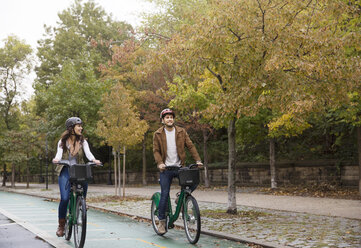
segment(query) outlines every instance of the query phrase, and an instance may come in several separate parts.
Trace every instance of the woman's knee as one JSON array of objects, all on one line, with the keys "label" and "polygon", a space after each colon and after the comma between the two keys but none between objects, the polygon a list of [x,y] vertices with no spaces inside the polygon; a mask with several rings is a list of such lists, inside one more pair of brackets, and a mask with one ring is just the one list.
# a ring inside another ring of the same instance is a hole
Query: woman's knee
[{"label": "woman's knee", "polygon": [[69,200],[69,195],[64,194],[64,196],[62,193],[61,198],[61,202],[67,203]]}]

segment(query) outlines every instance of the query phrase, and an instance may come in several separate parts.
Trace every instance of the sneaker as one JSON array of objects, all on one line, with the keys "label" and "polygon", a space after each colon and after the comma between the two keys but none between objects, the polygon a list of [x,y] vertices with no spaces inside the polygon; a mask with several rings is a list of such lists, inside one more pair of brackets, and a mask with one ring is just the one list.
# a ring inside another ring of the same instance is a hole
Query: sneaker
[{"label": "sneaker", "polygon": [[158,231],[161,235],[162,234],[166,233],[165,226],[166,228],[166,221],[164,220],[160,220],[158,226]]}]

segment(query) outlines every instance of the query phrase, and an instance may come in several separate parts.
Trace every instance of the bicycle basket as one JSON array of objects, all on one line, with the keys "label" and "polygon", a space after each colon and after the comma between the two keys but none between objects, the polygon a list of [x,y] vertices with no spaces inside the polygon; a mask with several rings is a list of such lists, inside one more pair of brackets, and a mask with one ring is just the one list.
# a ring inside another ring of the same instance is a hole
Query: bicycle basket
[{"label": "bicycle basket", "polygon": [[87,182],[91,181],[93,177],[92,176],[91,166],[90,165],[76,164],[69,167],[69,174],[70,178],[68,179],[72,182]]},{"label": "bicycle basket", "polygon": [[179,170],[179,185],[183,187],[187,186],[191,186],[198,185],[199,183],[199,170],[197,169],[183,169]]}]

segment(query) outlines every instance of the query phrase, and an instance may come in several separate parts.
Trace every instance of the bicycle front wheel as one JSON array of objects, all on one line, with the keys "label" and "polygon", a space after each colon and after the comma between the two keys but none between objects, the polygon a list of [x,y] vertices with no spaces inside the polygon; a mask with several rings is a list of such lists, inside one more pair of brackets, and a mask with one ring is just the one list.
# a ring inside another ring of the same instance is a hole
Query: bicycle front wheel
[{"label": "bicycle front wheel", "polygon": [[81,248],[84,246],[86,235],[87,216],[86,211],[86,204],[85,199],[81,196],[79,196],[78,198],[77,196],[76,209],[74,228],[74,237],[75,247],[77,248]]},{"label": "bicycle front wheel", "polygon": [[72,214],[71,201],[69,201],[67,211],[65,226],[64,230],[65,232],[65,238],[68,242],[70,240],[72,233],[72,217],[71,219]]},{"label": "bicycle front wheel", "polygon": [[199,208],[196,200],[193,196],[189,195],[185,198],[185,202],[183,208],[183,218],[184,226],[186,234],[188,241],[192,244],[194,244],[198,242],[201,230],[201,221]]}]

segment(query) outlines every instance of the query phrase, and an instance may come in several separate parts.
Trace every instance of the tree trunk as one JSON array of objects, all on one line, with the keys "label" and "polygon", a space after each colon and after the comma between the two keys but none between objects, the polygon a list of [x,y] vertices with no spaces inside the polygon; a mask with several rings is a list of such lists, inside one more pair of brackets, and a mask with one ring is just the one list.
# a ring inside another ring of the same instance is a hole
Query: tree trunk
[{"label": "tree trunk", "polygon": [[235,175],[235,166],[236,156],[235,143],[236,145],[235,138],[236,132],[235,127],[235,123],[236,121],[234,117],[229,123],[228,132],[228,145],[229,151],[228,172],[228,206],[227,213],[234,214],[238,213],[237,212],[236,199],[236,194]]},{"label": "tree trunk", "polygon": [[209,175],[208,164],[208,158],[207,147],[207,143],[209,135],[207,135],[207,130],[205,129],[202,130],[203,134],[203,153],[204,161],[203,159],[204,164],[204,168],[205,182],[205,187],[208,188],[210,187]]},{"label": "tree trunk", "polygon": [[121,171],[120,160],[121,154],[120,156],[120,151],[118,151],[118,188],[119,198],[121,195]]},{"label": "tree trunk", "polygon": [[17,180],[19,183],[22,182],[21,177],[21,168],[19,167],[21,167],[19,163],[18,168],[18,173],[16,173],[16,174],[18,178],[18,180]]},{"label": "tree trunk", "polygon": [[125,199],[125,172],[126,156],[126,148],[124,145],[123,150],[123,199]]},{"label": "tree trunk", "polygon": [[143,162],[142,171],[142,182],[143,186],[147,185],[146,174],[146,134],[144,134],[144,136],[142,144],[142,164]]},{"label": "tree trunk", "polygon": [[109,163],[108,178],[108,183],[106,184],[111,185],[112,185],[112,180],[111,165],[112,149],[113,148],[109,146]]},{"label": "tree trunk", "polygon": [[55,170],[53,162],[52,164],[51,162],[52,166],[51,164],[52,170],[52,184],[55,184]]},{"label": "tree trunk", "polygon": [[12,170],[11,183],[11,187],[14,188],[15,188],[15,176],[16,168],[14,162],[12,165]]},{"label": "tree trunk", "polygon": [[5,187],[6,186],[7,174],[7,167],[5,162],[3,165],[3,179],[2,186]]},{"label": "tree trunk", "polygon": [[27,156],[26,171],[27,177],[26,181],[27,179],[27,184],[26,188],[29,188],[29,181],[30,177],[29,166],[29,159]]},{"label": "tree trunk", "polygon": [[275,157],[275,141],[272,137],[270,140],[270,155],[269,153],[270,159],[270,165],[271,183],[271,187],[272,189],[276,189],[277,187],[277,176],[276,172]]},{"label": "tree trunk", "polygon": [[358,150],[358,155],[359,171],[359,193],[361,196],[361,128],[359,125],[357,128],[357,134]]},{"label": "tree trunk", "polygon": [[117,193],[118,188],[117,183],[117,152],[113,150],[114,162],[114,178],[115,192],[115,196],[119,195]]}]

